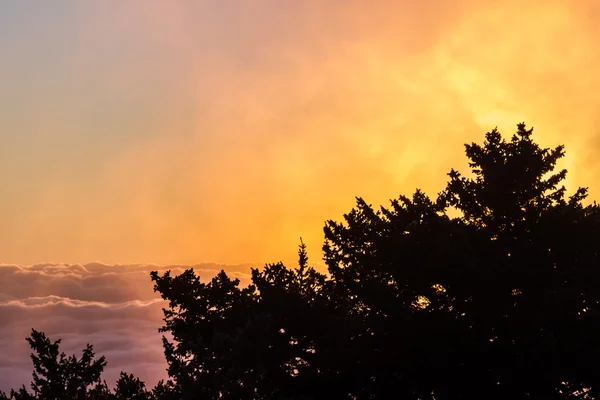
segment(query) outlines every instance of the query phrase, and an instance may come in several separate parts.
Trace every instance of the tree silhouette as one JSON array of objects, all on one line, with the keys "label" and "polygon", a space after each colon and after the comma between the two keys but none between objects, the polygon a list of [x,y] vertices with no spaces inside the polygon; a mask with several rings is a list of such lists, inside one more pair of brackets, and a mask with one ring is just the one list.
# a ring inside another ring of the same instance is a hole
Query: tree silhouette
[{"label": "tree silhouette", "polygon": [[138,378],[133,376],[134,375],[121,372],[119,380],[117,382],[114,395],[115,398],[121,400],[152,400],[154,397],[152,393],[148,392],[145,388],[145,383]]},{"label": "tree silhouette", "polygon": [[116,386],[114,393],[110,391],[106,383],[100,378],[106,364],[105,357],[95,358],[93,346],[88,344],[79,359],[75,355],[69,356],[59,350],[61,339],[52,342],[44,333],[32,329],[31,336],[26,339],[34,352],[30,355],[34,366],[31,394],[24,385],[18,390],[11,390],[10,395],[0,392],[0,399],[29,400],[145,400],[151,400],[155,398],[153,394],[146,391],[144,383],[134,376],[122,372]]},{"label": "tree silhouette", "polygon": [[[94,360],[93,346],[89,345],[84,349],[80,358],[74,356],[67,356],[63,353],[59,353],[60,339],[53,342],[43,333],[32,329],[31,335],[27,340],[34,352],[31,357],[34,367],[32,387],[33,395],[28,393],[24,386],[18,391],[11,391],[11,396],[17,400],[36,399],[89,399],[90,390],[104,388],[100,377],[106,362],[104,356]],[[3,398],[7,398],[5,394],[1,394]]]},{"label": "tree silhouette", "polygon": [[[301,244],[298,270],[279,264],[267,265],[262,271],[252,270],[252,286],[240,289],[238,280],[230,280],[223,271],[206,285],[190,270],[177,277],[152,275],[156,288],[169,303],[163,331],[172,333],[175,342],[164,341],[174,387],[185,393],[202,393],[207,398],[340,398],[475,399],[600,397],[599,369],[593,364],[599,350],[598,305],[600,214],[597,204],[583,205],[587,190],[579,188],[571,197],[565,197],[565,170],[554,172],[558,160],[564,156],[564,148],[543,149],[532,140],[532,130],[519,123],[516,134],[506,141],[496,129],[486,135],[483,145],[473,144],[465,146],[472,178],[451,170],[447,187],[434,201],[417,189],[412,198],[401,196],[388,207],[377,210],[360,198],[341,223],[326,222],[324,252],[329,274],[325,276],[307,267],[306,248]],[[460,215],[451,218],[450,210]]]},{"label": "tree silhouette", "polygon": [[[363,377],[364,395],[402,392],[408,398],[559,398],[575,396],[567,387],[591,388],[590,394],[598,395],[598,369],[592,364],[598,348],[597,325],[599,253],[600,215],[598,205],[581,205],[587,190],[579,188],[574,195],[565,200],[565,188],[558,186],[565,177],[566,170],[553,174],[556,163],[564,154],[563,147],[543,150],[531,140],[532,131],[519,123],[517,134],[507,141],[495,130],[487,134],[483,146],[473,144],[465,146],[474,178],[467,178],[452,169],[447,187],[433,202],[418,190],[411,200],[403,196],[388,209],[374,210],[361,199],[341,224],[329,221],[325,229],[325,258],[338,293],[362,319],[369,338],[352,351],[377,354],[370,359],[369,373]],[[450,218],[447,212],[451,206],[461,212],[460,218]],[[371,386],[368,382],[371,373],[375,379]]]},{"label": "tree silhouette", "polygon": [[113,393],[100,381],[105,358],[95,359],[90,345],[79,359],[58,353],[58,341],[53,343],[41,333],[33,331],[29,343],[37,354],[32,355],[35,369],[32,396],[24,387],[10,395],[14,399],[61,399],[65,398],[166,400],[187,399],[464,399],[600,399],[600,290],[600,208],[596,203],[584,204],[588,190],[579,187],[569,198],[563,185],[567,171],[555,171],[557,162],[565,155],[563,145],[552,149],[542,148],[532,140],[532,130],[519,123],[516,134],[506,141],[496,129],[486,134],[483,144],[465,145],[471,174],[464,175],[452,169],[445,189],[433,200],[418,189],[411,197],[401,196],[386,207],[375,209],[360,197],[342,222],[326,221],[324,251],[327,275],[309,266],[306,247],[301,240],[297,269],[278,263],[251,270],[252,285],[245,287],[222,271],[209,281],[203,283],[191,268],[179,275],[151,273],[154,288],[169,305],[164,311],[163,341],[169,376],[151,391],[136,377],[122,373]]}]

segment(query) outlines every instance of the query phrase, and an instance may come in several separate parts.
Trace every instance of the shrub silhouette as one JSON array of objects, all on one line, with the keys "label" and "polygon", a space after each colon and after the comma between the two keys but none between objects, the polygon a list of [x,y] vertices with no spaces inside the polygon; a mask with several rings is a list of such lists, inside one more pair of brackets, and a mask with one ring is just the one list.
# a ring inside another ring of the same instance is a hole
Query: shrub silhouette
[{"label": "shrub silhouette", "polygon": [[[434,200],[418,190],[410,197],[400,196],[387,208],[375,209],[360,197],[342,222],[326,221],[324,251],[327,275],[309,267],[306,248],[301,241],[298,268],[292,269],[279,263],[252,270],[252,284],[245,288],[222,271],[210,281],[203,283],[191,268],[178,276],[151,272],[154,288],[168,302],[162,330],[174,339],[163,338],[169,378],[150,392],[133,376],[122,373],[116,394],[100,388],[96,392],[128,399],[432,399],[600,399],[600,369],[596,364],[600,354],[599,285],[600,257],[600,209],[596,203],[584,205],[588,190],[581,188],[567,198],[564,186],[565,170],[555,171],[557,161],[565,155],[563,145],[552,149],[542,148],[532,140],[532,130],[519,123],[516,134],[507,140],[496,129],[486,134],[483,144],[465,145],[471,174],[465,176],[452,169],[447,186]],[[98,388],[103,359],[91,363],[90,356],[83,361],[68,361],[77,369],[64,373],[62,361],[51,364],[58,383],[67,375],[74,383],[73,395],[92,396],[81,388],[95,384]],[[27,397],[24,389],[10,395],[15,398],[47,398],[34,388],[35,396]],[[58,348],[37,345],[34,349],[56,356]]]}]

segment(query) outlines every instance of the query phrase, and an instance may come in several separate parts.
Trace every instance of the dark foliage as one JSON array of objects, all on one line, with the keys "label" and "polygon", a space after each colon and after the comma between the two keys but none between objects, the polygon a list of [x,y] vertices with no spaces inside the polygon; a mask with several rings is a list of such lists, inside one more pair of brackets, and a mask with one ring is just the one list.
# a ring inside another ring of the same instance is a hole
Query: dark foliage
[{"label": "dark foliage", "polygon": [[0,392],[0,399],[31,400],[155,400],[154,395],[146,391],[143,382],[133,376],[122,372],[114,393],[110,391],[106,383],[100,379],[106,363],[104,356],[96,359],[93,350],[93,346],[89,345],[84,349],[80,358],[74,356],[67,356],[59,350],[60,339],[53,342],[43,333],[32,329],[31,336],[27,340],[34,352],[31,356],[34,366],[33,379],[30,392],[23,386],[18,390],[11,390],[10,395]]},{"label": "dark foliage", "polygon": [[170,378],[149,392],[136,377],[123,373],[113,393],[100,380],[104,359],[94,360],[90,345],[80,359],[58,355],[58,341],[53,344],[42,334],[34,331],[30,343],[35,352],[33,396],[23,388],[9,397],[16,399],[108,398],[131,399],[511,399],[600,399],[600,321],[599,317],[600,249],[600,208],[596,203],[584,205],[587,189],[579,189],[568,198],[562,185],[567,171],[555,171],[558,160],[564,156],[564,148],[542,149],[532,139],[532,130],[519,123],[516,135],[506,141],[496,129],[486,135],[484,143],[465,146],[471,173],[465,176],[452,169],[446,189],[433,200],[417,189],[412,197],[399,196],[388,208],[375,209],[360,198],[342,222],[326,222],[324,251],[328,274],[322,274],[309,267],[305,244],[300,245],[298,268],[290,269],[279,263],[252,270],[252,284],[245,288],[222,272],[205,283],[191,269],[178,276],[151,274],[156,289],[168,303],[161,332],[169,333],[173,340],[163,339]]},{"label": "dark foliage", "polygon": [[[24,386],[17,391],[11,391],[10,397],[18,400],[37,399],[83,399],[94,398],[98,392],[103,392],[105,387],[100,377],[106,362],[104,356],[94,360],[93,346],[89,345],[83,350],[82,355],[79,359],[75,355],[67,357],[64,353],[59,353],[60,339],[53,342],[43,333],[32,329],[31,336],[27,340],[34,352],[31,357],[34,366],[33,379],[31,386],[33,395],[28,392]],[[0,398],[9,398],[4,394],[0,394]]]}]

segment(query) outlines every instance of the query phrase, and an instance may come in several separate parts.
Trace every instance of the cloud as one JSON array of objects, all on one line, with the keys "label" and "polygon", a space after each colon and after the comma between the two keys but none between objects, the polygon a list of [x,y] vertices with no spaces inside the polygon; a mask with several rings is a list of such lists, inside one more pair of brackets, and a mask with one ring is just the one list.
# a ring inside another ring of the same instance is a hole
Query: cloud
[{"label": "cloud", "polygon": [[[149,273],[153,270],[164,271],[171,270],[175,275],[190,267],[181,266],[123,265],[105,265],[97,262],[84,265],[64,264],[44,264],[28,266],[0,265],[0,321],[4,322],[0,328],[0,352],[3,356],[0,362],[0,390],[8,390],[30,382],[33,368],[29,357],[30,349],[25,339],[30,333],[32,328],[45,332],[52,340],[62,339],[61,348],[66,354],[79,354],[88,342],[94,346],[96,354],[106,356],[108,363],[104,376],[109,384],[115,383],[121,370],[137,375],[151,386],[166,375],[161,338],[158,329],[162,324],[162,309],[167,304],[153,291]],[[228,275],[240,278],[243,285],[249,283],[249,265],[229,266],[213,264],[204,264],[192,266],[202,280],[208,280],[224,267],[231,271]]]}]

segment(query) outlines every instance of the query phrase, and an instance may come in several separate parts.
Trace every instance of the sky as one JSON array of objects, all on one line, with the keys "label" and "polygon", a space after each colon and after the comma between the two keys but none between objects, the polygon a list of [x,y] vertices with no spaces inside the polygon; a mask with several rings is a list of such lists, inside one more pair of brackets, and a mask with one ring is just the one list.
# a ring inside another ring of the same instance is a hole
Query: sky
[{"label": "sky", "polygon": [[[43,1],[3,0],[0,5],[0,235],[0,274],[13,277],[0,286],[0,310],[22,321],[6,327],[0,349],[14,351],[14,358],[28,362],[25,338],[38,312],[49,317],[43,324],[50,333],[67,336],[64,344],[76,349],[87,338],[138,363],[132,372],[152,370],[139,354],[159,354],[161,343],[146,335],[154,350],[145,351],[120,345],[88,316],[108,314],[116,327],[124,320],[147,322],[125,326],[121,337],[149,331],[160,325],[160,313],[147,274],[151,265],[219,265],[203,269],[248,272],[247,264],[294,260],[302,236],[313,263],[320,264],[324,221],[342,219],[359,196],[378,206],[402,194],[409,195],[418,187],[433,197],[444,187],[449,169],[467,170],[464,143],[479,142],[494,127],[511,136],[521,120],[534,127],[534,138],[545,147],[566,144],[567,155],[560,166],[569,169],[567,190],[589,185],[591,199],[600,199],[600,68],[600,3],[596,0],[371,0],[169,0]],[[28,283],[14,286],[13,279],[24,279]],[[10,347],[16,337],[24,347]]]},{"label": "sky", "polygon": [[301,236],[317,261],[321,256],[324,221],[341,219],[359,195],[377,206],[419,187],[433,196],[443,188],[449,168],[465,168],[464,143],[483,140],[483,134],[497,126],[506,134],[512,134],[521,120],[535,128],[536,137],[544,146],[566,145],[570,184],[590,187],[599,178],[597,113],[600,103],[598,1],[542,0],[525,2],[496,0],[418,1],[308,0],[285,2],[277,0],[185,1],[142,0],[87,2],[60,0],[51,2],[7,0],[0,5],[0,78],[0,222],[0,262],[30,265],[38,263],[227,263],[264,262],[293,259]]}]

